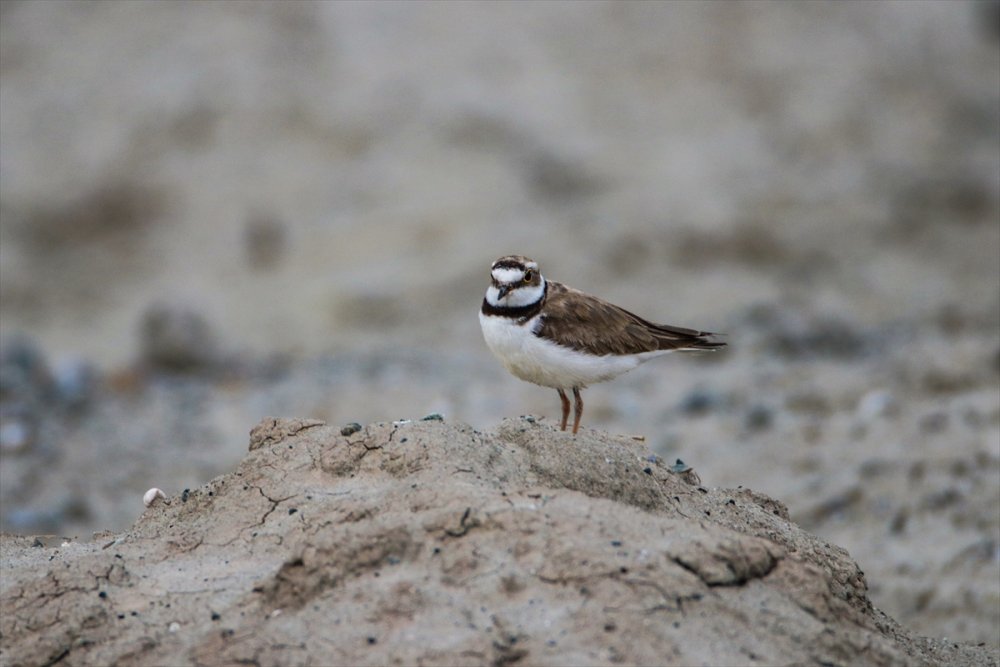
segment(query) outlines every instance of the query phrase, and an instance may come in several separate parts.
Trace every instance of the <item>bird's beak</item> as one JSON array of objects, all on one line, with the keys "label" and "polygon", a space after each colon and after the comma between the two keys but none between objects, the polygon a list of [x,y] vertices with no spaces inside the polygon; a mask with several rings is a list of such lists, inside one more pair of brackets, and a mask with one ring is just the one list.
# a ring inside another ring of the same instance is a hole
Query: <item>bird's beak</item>
[{"label": "bird's beak", "polygon": [[502,299],[513,289],[513,285],[509,284],[502,284],[498,289],[498,300]]}]

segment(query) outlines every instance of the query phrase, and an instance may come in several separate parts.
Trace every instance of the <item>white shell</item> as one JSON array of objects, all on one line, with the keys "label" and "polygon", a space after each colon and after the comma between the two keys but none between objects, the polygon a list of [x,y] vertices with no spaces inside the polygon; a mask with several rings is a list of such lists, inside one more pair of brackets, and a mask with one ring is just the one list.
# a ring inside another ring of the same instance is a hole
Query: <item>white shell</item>
[{"label": "white shell", "polygon": [[154,487],[145,492],[143,498],[143,502],[146,507],[150,507],[159,499],[165,498],[165,494],[161,489]]}]

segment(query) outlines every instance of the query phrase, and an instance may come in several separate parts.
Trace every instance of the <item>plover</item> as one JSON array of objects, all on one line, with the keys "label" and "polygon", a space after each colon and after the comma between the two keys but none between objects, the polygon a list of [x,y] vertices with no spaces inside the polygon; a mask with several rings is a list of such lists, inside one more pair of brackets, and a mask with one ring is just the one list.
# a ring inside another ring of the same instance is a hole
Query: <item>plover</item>
[{"label": "plover", "polygon": [[481,306],[479,318],[486,343],[507,370],[520,379],[557,390],[562,404],[561,430],[566,430],[570,407],[566,391],[571,389],[574,396],[574,415],[573,434],[577,434],[583,411],[581,390],[591,384],[612,379],[651,359],[670,352],[688,350],[714,350],[727,345],[713,333],[652,323],[620,307],[542,276],[536,262],[526,257],[513,255],[498,258],[491,267],[491,282]]}]

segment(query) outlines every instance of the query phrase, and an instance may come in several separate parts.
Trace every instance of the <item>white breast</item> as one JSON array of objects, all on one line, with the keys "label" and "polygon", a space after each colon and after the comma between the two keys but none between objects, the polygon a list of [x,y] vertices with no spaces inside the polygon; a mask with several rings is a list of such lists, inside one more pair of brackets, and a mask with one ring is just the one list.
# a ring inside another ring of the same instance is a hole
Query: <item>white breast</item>
[{"label": "white breast", "polygon": [[507,369],[518,378],[543,386],[557,388],[585,387],[590,384],[608,380],[633,369],[647,360],[666,354],[668,350],[655,351],[629,355],[615,355],[595,356],[564,347],[537,336],[533,333],[541,324],[541,315],[537,315],[526,323],[520,324],[511,318],[480,314],[480,321],[486,343]]}]

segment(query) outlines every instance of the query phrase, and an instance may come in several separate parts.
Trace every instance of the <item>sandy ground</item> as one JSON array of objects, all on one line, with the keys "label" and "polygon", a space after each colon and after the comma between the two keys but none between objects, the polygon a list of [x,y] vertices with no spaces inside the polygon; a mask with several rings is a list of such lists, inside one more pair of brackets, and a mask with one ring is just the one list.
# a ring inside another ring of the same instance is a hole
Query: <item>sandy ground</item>
[{"label": "sandy ground", "polygon": [[998,3],[462,5],[446,4],[0,4],[0,420],[0,528],[13,533],[81,536],[129,527],[142,511],[141,494],[152,485],[175,495],[233,469],[245,454],[247,430],[265,415],[315,417],[336,424],[415,418],[432,412],[485,429],[520,413],[555,419],[558,396],[506,375],[481,342],[476,315],[493,258],[513,251],[538,258],[546,275],[613,300],[652,319],[729,333],[725,354],[667,358],[586,392],[585,426],[642,436],[657,455],[694,464],[707,487],[755,489],[781,500],[804,529],[846,549],[864,570],[874,605],[920,635],[1000,646],[1000,32]]},{"label": "sandy ground", "polygon": [[250,432],[249,455],[231,472],[194,489],[156,500],[129,531],[46,545],[44,540],[0,534],[3,574],[0,584],[0,661],[13,667],[32,664],[483,665],[619,665],[824,664],[997,666],[997,649],[915,637],[870,604],[864,575],[848,554],[793,525],[782,503],[747,489],[709,489],[700,485],[693,470],[678,474],[633,438],[585,429],[574,437],[530,417],[513,418],[486,432],[435,417],[337,428],[318,420],[265,419]]}]

